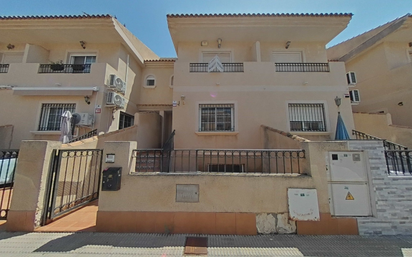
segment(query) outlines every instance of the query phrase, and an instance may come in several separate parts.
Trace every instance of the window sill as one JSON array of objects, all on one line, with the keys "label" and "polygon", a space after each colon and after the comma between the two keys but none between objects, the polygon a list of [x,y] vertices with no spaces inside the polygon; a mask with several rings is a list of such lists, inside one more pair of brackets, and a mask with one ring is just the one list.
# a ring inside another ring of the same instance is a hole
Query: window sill
[{"label": "window sill", "polygon": [[207,131],[208,132],[195,132],[196,135],[201,136],[235,136],[240,132],[232,131],[227,131],[229,132],[222,131],[218,131],[214,132],[210,131],[211,132]]},{"label": "window sill", "polygon": [[156,85],[150,86],[148,86],[144,85],[143,87],[147,89],[155,89],[156,87]]},{"label": "window sill", "polygon": [[62,133],[59,131],[30,131],[30,133],[37,135],[59,135]]}]

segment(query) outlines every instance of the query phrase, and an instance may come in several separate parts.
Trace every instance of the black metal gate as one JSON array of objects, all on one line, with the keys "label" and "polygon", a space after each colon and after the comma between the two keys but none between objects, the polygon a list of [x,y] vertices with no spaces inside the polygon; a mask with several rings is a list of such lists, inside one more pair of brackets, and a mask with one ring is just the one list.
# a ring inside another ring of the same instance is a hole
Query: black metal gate
[{"label": "black metal gate", "polygon": [[7,219],[7,215],[10,207],[13,189],[14,181],[14,177],[17,161],[19,150],[0,150],[0,220]]},{"label": "black metal gate", "polygon": [[170,164],[171,154],[174,149],[174,140],[175,130],[173,130],[173,131],[169,136],[169,137],[165,143],[164,142],[163,148],[162,161],[162,165],[161,172],[169,172]]},{"label": "black metal gate", "polygon": [[75,150],[54,150],[53,152],[47,186],[46,193],[47,191],[45,209],[42,221],[42,225],[49,223],[54,219],[62,215],[85,205],[94,200],[98,199],[99,187],[103,150],[97,149],[79,149]]}]

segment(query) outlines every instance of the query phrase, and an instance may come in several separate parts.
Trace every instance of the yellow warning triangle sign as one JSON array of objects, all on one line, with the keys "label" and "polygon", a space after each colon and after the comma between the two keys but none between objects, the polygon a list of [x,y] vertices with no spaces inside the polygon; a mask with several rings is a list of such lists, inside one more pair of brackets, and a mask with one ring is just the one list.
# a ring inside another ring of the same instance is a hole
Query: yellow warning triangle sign
[{"label": "yellow warning triangle sign", "polygon": [[353,195],[349,192],[348,192],[346,197],[345,200],[354,200],[354,199]]}]

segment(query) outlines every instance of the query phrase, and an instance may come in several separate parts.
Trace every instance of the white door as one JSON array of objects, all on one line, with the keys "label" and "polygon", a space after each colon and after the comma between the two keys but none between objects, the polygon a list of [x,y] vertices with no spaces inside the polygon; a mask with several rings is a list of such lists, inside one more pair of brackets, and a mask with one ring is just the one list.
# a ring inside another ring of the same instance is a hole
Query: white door
[{"label": "white door", "polygon": [[302,63],[302,53],[300,52],[274,52],[272,55],[272,62],[279,63]]},{"label": "white door", "polygon": [[371,216],[371,206],[368,182],[366,158],[363,152],[329,152],[330,167],[329,172],[329,189],[331,214],[335,216]]},{"label": "white door", "polygon": [[203,52],[202,55],[202,62],[204,63],[208,63],[217,55],[222,63],[230,63],[231,61],[231,53],[229,52]]}]

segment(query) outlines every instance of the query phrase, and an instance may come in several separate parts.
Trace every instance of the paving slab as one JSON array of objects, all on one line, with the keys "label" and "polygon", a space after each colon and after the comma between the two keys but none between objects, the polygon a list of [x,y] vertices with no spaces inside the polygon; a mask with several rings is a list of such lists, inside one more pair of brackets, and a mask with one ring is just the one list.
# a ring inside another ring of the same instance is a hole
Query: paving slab
[{"label": "paving slab", "polygon": [[160,234],[114,233],[81,232],[71,233],[47,233],[43,232],[23,233],[0,232],[0,257],[31,256],[97,256],[102,257],[111,256],[156,256],[165,257],[184,256],[184,247],[187,237],[208,237],[208,256],[322,256],[372,256],[376,257],[383,256],[395,256],[412,257],[412,237],[395,236],[379,237],[345,236],[311,236],[289,235],[269,235],[247,236],[226,235]]}]

